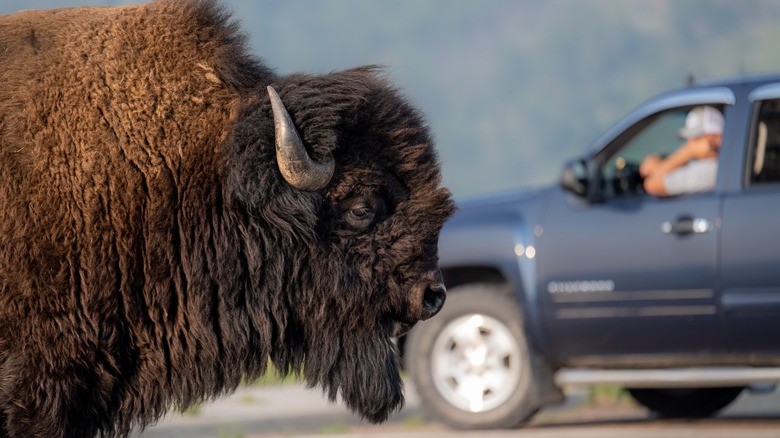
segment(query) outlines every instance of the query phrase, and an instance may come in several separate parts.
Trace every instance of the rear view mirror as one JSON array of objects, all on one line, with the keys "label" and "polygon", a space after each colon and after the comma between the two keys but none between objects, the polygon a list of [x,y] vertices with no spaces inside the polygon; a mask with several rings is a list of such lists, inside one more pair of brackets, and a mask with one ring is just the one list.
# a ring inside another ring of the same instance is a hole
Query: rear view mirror
[{"label": "rear view mirror", "polygon": [[578,159],[568,162],[565,166],[562,173],[560,184],[566,190],[578,196],[583,197],[587,195],[588,189],[587,166],[584,159]]}]

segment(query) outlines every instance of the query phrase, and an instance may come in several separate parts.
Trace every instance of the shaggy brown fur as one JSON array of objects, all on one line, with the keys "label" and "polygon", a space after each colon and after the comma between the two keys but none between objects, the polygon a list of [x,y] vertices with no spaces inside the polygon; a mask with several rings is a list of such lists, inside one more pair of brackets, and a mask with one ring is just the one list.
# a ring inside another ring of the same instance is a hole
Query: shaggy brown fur
[{"label": "shaggy brown fur", "polygon": [[[283,372],[302,372],[310,385],[319,385],[371,421],[381,421],[403,401],[392,331],[399,323],[410,324],[426,316],[420,298],[436,277],[437,234],[453,209],[448,192],[440,187],[440,173],[430,137],[418,113],[371,67],[320,75],[279,76],[246,54],[236,28],[212,1],[168,1],[135,6],[31,11],[0,17],[0,362],[0,436],[80,437],[125,435],[156,420],[172,406],[182,407],[232,391],[242,380],[263,374],[269,359]],[[333,153],[337,172],[327,187],[312,193],[293,188],[282,179],[275,162],[273,121],[266,86],[276,87],[314,159]]]}]

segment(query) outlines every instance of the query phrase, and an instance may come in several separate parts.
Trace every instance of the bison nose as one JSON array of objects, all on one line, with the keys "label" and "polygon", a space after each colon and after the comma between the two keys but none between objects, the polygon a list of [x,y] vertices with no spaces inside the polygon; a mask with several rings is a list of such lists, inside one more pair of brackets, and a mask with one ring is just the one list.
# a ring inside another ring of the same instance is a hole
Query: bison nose
[{"label": "bison nose", "polygon": [[442,308],[446,299],[446,288],[442,282],[433,282],[428,284],[423,291],[421,299],[422,301],[420,320],[425,320],[430,318],[437,314]]}]

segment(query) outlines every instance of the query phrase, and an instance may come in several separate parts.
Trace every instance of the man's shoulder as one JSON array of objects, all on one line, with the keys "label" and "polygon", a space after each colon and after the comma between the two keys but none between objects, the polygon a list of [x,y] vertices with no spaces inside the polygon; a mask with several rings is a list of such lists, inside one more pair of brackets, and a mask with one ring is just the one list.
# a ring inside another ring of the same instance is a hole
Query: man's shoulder
[{"label": "man's shoulder", "polygon": [[689,162],[685,165],[669,173],[664,180],[665,189],[669,195],[677,195],[687,193],[703,192],[714,190],[717,173],[717,159],[703,159]]}]

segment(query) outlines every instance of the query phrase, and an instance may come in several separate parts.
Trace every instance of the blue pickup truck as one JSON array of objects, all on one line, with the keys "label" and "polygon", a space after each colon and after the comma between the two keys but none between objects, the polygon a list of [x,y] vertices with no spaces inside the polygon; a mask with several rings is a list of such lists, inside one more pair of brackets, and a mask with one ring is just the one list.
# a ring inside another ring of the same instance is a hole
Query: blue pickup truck
[{"label": "blue pickup truck", "polygon": [[[731,403],[745,387],[780,381],[780,75],[736,78],[692,86],[655,97],[636,109],[595,142],[590,153],[565,165],[560,184],[533,191],[520,191],[465,201],[440,235],[440,265],[450,294],[440,315],[415,327],[403,344],[405,364],[425,405],[433,416],[456,428],[505,428],[523,425],[540,408],[563,400],[562,388],[571,385],[615,384],[624,387],[640,403],[663,416],[696,417],[711,415]],[[660,199],[645,193],[637,168],[647,154],[670,154],[683,142],[675,136],[690,109],[705,104],[721,110],[725,120],[714,191]]]}]

